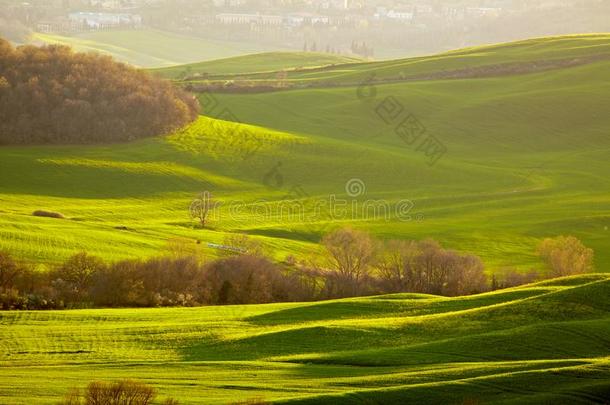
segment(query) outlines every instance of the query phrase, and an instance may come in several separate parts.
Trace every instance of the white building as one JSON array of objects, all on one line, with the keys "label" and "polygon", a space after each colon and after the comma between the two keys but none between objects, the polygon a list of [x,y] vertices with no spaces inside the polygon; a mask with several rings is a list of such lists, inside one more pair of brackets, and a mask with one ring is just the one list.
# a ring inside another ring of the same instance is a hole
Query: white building
[{"label": "white building", "polygon": [[281,25],[283,21],[283,17],[278,15],[244,14],[246,13],[223,13],[216,15],[216,20],[223,24],[248,24],[271,25]]},{"label": "white building", "polygon": [[69,14],[69,20],[76,23],[81,23],[85,29],[97,29],[110,28],[122,26],[140,27],[142,23],[141,15],[121,13],[107,13],[85,12],[75,12]]}]

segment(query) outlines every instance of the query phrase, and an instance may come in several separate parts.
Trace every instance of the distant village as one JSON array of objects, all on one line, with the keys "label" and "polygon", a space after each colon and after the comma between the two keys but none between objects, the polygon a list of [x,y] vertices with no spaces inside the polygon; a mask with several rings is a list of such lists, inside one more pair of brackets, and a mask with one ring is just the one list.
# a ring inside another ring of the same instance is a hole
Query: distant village
[{"label": "distant village", "polygon": [[[298,3],[302,11],[291,12],[293,1],[210,0],[206,6],[206,1],[199,2],[202,6],[199,14],[184,16],[184,22],[191,25],[217,23],[228,25],[267,26],[282,26],[288,28],[309,25],[341,25],[365,26],[385,21],[419,25],[424,28],[431,18],[439,18],[447,21],[483,17],[495,18],[522,8],[533,7],[524,1],[510,0],[486,0],[470,2],[479,6],[468,6],[468,2],[455,2],[463,5],[438,5],[438,1],[405,1],[325,0],[306,0]],[[163,5],[163,0],[80,0],[47,1],[47,9],[63,9],[69,12],[48,20],[36,21],[36,30],[43,32],[60,32],[64,33],[121,28],[140,28],[143,24],[143,16],[137,12],[140,8]],[[570,0],[543,0],[535,3],[535,8],[544,9],[570,4]],[[33,3],[21,3],[21,7],[27,10]],[[183,2],[176,1],[176,7],[180,7]],[[75,11],[80,5],[84,11]]]},{"label": "distant village", "polygon": [[[366,57],[373,57],[375,47],[405,48],[407,40],[412,48],[436,47],[440,49],[460,46],[477,39],[477,28],[498,23],[498,37],[502,36],[502,24],[521,18],[527,20],[528,15],[542,16],[547,12],[574,6],[585,0],[542,0],[534,2],[525,0],[302,0],[57,0],[32,0],[28,2],[9,2],[0,0],[0,12],[18,19],[30,30],[43,33],[69,35],[98,30],[136,30],[144,28],[161,29],[221,40],[250,41],[306,50],[329,50],[341,53],[360,53]],[[589,4],[605,0],[587,0]]]}]

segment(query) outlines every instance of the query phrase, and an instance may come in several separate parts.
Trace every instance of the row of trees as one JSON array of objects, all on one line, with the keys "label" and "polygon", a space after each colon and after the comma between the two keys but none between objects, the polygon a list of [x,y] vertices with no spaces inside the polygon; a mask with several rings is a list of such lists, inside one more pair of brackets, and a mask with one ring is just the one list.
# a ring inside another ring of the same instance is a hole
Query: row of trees
[{"label": "row of trees", "polygon": [[0,39],[0,144],[26,144],[39,143],[52,144],[75,143],[119,142],[163,134],[188,123],[197,117],[199,105],[194,97],[164,81],[145,72],[115,61],[111,57],[94,54],[75,53],[68,47],[54,45],[41,47],[31,46],[12,47],[7,41]]},{"label": "row of trees", "polygon": [[[74,307],[124,307],[185,306],[307,301],[367,295],[408,292],[453,296],[472,294],[534,281],[541,277],[534,273],[506,272],[503,277],[486,278],[482,261],[476,256],[445,249],[433,240],[417,241],[379,241],[364,232],[348,228],[332,232],[322,239],[327,254],[317,260],[299,261],[291,258],[280,264],[269,260],[260,244],[244,236],[227,240],[224,257],[208,262],[201,259],[187,246],[174,245],[165,257],[109,263],[86,253],[76,254],[59,266],[48,271],[35,271],[31,267],[17,263],[6,253],[0,253],[0,309],[44,309]],[[539,253],[549,266],[551,276],[562,276],[592,271],[593,252],[572,236],[545,240],[540,244]]]},{"label": "row of trees", "polygon": [[51,271],[39,272],[25,266],[16,265],[6,254],[2,254],[3,261],[13,268],[12,273],[2,272],[4,286],[0,291],[0,309],[54,309],[88,307],[138,307],[185,306],[261,303],[304,300],[310,300],[314,298],[298,285],[298,272],[288,272],[264,257],[256,254],[239,254],[204,263],[194,256],[153,258],[146,260],[128,260],[109,264],[94,256],[83,253],[79,253]]},{"label": "row of trees", "polygon": [[328,252],[324,268],[332,269],[333,295],[348,296],[381,292],[388,293],[413,292],[452,296],[470,294],[487,290],[487,282],[482,261],[474,255],[463,255],[451,250],[444,249],[434,240],[416,241],[393,240],[386,242],[377,241],[367,233],[348,228],[328,234],[322,241]]}]

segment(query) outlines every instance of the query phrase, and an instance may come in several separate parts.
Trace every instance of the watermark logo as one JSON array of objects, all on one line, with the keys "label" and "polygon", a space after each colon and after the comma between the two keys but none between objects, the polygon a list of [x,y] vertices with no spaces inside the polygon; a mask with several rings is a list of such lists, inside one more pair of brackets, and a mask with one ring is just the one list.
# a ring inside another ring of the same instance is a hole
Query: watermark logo
[{"label": "watermark logo", "polygon": [[[408,112],[403,104],[397,97],[390,95],[377,102],[373,109],[374,113],[385,125],[393,127],[393,131],[402,141],[407,146],[424,155],[427,159],[428,165],[433,166],[448,152],[447,147],[435,136],[427,133],[426,127],[423,124],[414,114]],[[373,74],[366,79],[357,87],[356,94],[358,99],[369,104],[377,100],[377,89],[375,85],[375,75]]]},{"label": "watermark logo", "polygon": [[[259,200],[249,203],[241,201],[234,201],[229,204],[229,212],[233,219],[246,215],[261,220],[271,219],[285,223],[299,223],[305,226],[313,233],[321,234],[335,222],[370,220],[399,221],[404,222],[416,220],[423,220],[423,215],[414,214],[415,203],[409,199],[403,199],[396,201],[391,201],[380,199],[362,198],[366,193],[366,184],[360,179],[354,178],[345,182],[345,191],[348,198],[334,194],[313,198],[301,184],[291,185],[284,196],[279,200]],[[278,166],[275,166],[269,173],[274,173]],[[271,183],[272,187],[278,183]]]},{"label": "watermark logo", "polygon": [[269,188],[274,189],[281,189],[284,184],[284,178],[279,169],[281,168],[283,162],[279,162],[274,166],[264,175],[262,180],[263,184]]},{"label": "watermark logo", "polygon": [[364,195],[366,191],[366,187],[364,182],[361,179],[355,178],[347,181],[345,186],[345,190],[348,196],[355,198]]},{"label": "watermark logo", "polygon": [[368,76],[365,80],[361,82],[357,88],[357,96],[359,100],[366,102],[370,102],[374,101],[377,95],[377,88],[374,84],[376,75],[373,73]]}]

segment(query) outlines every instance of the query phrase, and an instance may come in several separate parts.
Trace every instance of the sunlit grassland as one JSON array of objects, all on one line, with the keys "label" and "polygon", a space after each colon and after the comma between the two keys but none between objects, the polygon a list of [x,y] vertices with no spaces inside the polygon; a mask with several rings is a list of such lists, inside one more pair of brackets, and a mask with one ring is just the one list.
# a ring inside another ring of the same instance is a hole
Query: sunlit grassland
[{"label": "sunlit grassland", "polygon": [[[2,149],[2,185],[1,246],[19,257],[42,262],[54,262],[79,250],[91,251],[109,259],[148,256],[160,253],[170,238],[187,238],[191,244],[202,240],[204,249],[208,242],[221,243],[226,234],[243,228],[243,214],[228,210],[230,201],[261,202],[265,196],[256,177],[239,179],[234,170],[233,161],[236,157],[225,151],[210,150],[205,141],[219,135],[217,122],[202,117],[194,126],[171,137],[154,139],[127,145],[116,145],[100,147],[72,147],[32,148],[6,147]],[[211,218],[211,229],[199,229],[189,216],[188,208],[195,195],[204,190],[219,191],[219,201],[227,203],[227,209],[220,208]],[[304,141],[296,136],[268,131],[261,135],[273,147],[293,139],[298,143]],[[33,217],[32,212],[39,208],[60,212],[68,218],[63,220]],[[298,252],[301,248],[298,242],[286,244],[271,240],[265,244],[284,253],[290,244]],[[214,255],[214,251],[208,250],[207,254]]]},{"label": "sunlit grassland", "polygon": [[73,386],[82,386],[94,379],[137,378],[156,386],[164,396],[174,396],[184,404],[219,403],[251,398],[318,403],[356,403],[368,400],[386,403],[468,401],[519,403],[541,401],[581,403],[606,399],[609,391],[610,300],[608,276],[599,274],[571,278],[470,297],[452,298],[407,294],[307,303],[193,308],[149,309],[113,309],[0,313],[0,403],[51,403]]},{"label": "sunlit grassland", "polygon": [[[525,267],[534,265],[533,250],[539,238],[559,234],[575,234],[596,250],[598,268],[604,272],[610,258],[607,251],[610,221],[608,215],[610,166],[605,157],[610,149],[610,124],[602,110],[610,107],[607,61],[546,73],[482,79],[431,81],[377,85],[375,100],[360,99],[355,88],[312,89],[248,95],[216,95],[218,102],[242,121],[289,132],[296,132],[342,144],[329,162],[319,153],[317,163],[307,170],[301,169],[298,155],[283,164],[282,169],[289,174],[292,166],[294,183],[302,183],[314,189],[336,177],[334,192],[339,192],[346,181],[352,178],[363,179],[370,199],[398,197],[411,199],[415,204],[414,213],[420,213],[424,219],[421,223],[367,221],[356,224],[386,237],[434,237],[455,248],[475,252],[483,256],[487,263],[497,267],[513,265]],[[447,154],[431,168],[422,153],[404,144],[394,131],[396,123],[386,124],[377,111],[386,97],[393,97],[404,110],[403,117],[412,113],[430,133],[447,145]],[[342,165],[332,166],[350,150],[361,150]]]},{"label": "sunlit grassland", "polygon": [[[239,231],[261,240],[279,261],[290,254],[301,257],[318,252],[321,235],[336,227],[349,225],[364,229],[382,238],[435,238],[448,247],[482,256],[490,273],[509,265],[525,270],[542,267],[534,252],[541,238],[572,233],[595,250],[597,271],[606,271],[610,262],[609,238],[610,168],[608,161],[610,120],[605,112],[610,108],[609,63],[603,60],[579,66],[531,74],[454,80],[428,80],[375,85],[375,97],[360,97],[357,87],[293,90],[270,93],[200,95],[205,114],[211,117],[238,120],[248,125],[204,117],[176,134],[123,145],[47,147],[1,147],[0,152],[0,247],[30,261],[55,263],[82,249],[111,260],[158,255],[170,239],[185,238],[192,244],[199,240],[207,257],[218,254],[206,244],[223,242],[225,236]],[[420,59],[418,65],[446,59],[491,62],[605,54],[609,41],[607,35],[541,39],[466,50]],[[410,114],[447,147],[447,153],[432,167],[424,153],[406,145],[394,132],[396,122],[386,123],[378,113],[379,104],[391,96],[403,107],[401,118]],[[206,189],[222,203],[207,229],[198,229],[187,213],[194,195]],[[367,189],[357,199],[348,195],[344,185],[351,179],[360,179]],[[344,64],[345,69],[378,70],[391,62]],[[362,210],[366,200],[380,201],[390,207],[387,213]],[[32,217],[32,212],[39,209],[61,212],[66,220]],[[414,203],[407,215],[399,217],[392,208],[404,199]],[[344,200],[348,209],[329,213],[329,200]],[[297,198],[306,213],[285,210]],[[271,66],[258,66],[253,61],[247,68],[260,71]],[[411,64],[408,59],[395,64]]]}]

